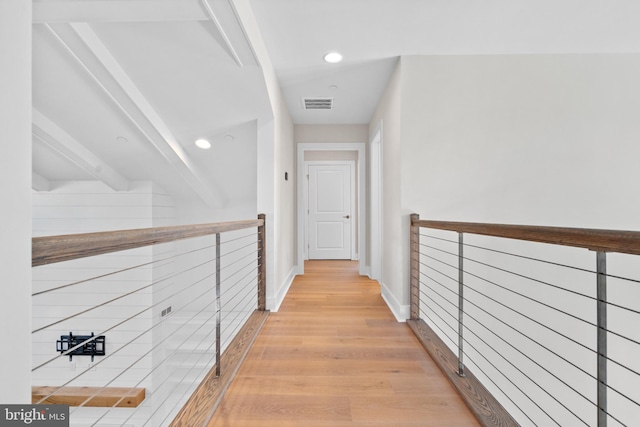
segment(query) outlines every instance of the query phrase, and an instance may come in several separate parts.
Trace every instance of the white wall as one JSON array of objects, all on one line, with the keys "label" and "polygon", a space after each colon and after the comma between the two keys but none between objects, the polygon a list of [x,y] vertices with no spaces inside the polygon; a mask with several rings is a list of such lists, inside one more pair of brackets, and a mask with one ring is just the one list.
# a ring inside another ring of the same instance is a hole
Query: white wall
[{"label": "white wall", "polygon": [[408,290],[404,281],[405,272],[408,271],[408,258],[405,254],[408,249],[405,245],[402,227],[400,221],[401,217],[400,186],[400,172],[402,167],[400,155],[402,144],[402,94],[403,89],[401,80],[403,63],[401,60],[391,78],[371,121],[369,131],[372,138],[382,122],[383,132],[382,136],[383,160],[382,204],[383,230],[382,235],[383,245],[382,256],[383,260],[382,273],[382,294],[397,318],[406,319],[408,311]]},{"label": "white wall", "polygon": [[[0,275],[0,299],[2,306],[0,313],[1,332],[5,343],[12,344],[0,346],[0,402],[7,404],[30,403],[31,336],[31,201],[31,9],[31,2],[22,0],[8,0],[0,2],[0,73],[0,167],[0,192],[3,197],[0,215],[0,257],[3,266]],[[16,348],[20,348],[20,355],[16,354]]]},{"label": "white wall", "polygon": [[402,207],[405,214],[414,210],[425,218],[621,229],[640,229],[640,204],[633,195],[640,173],[635,161],[640,153],[640,123],[635,114],[640,108],[640,84],[637,78],[640,67],[640,55],[527,55],[521,56],[455,56],[403,58],[402,139]]},{"label": "white wall", "polygon": [[368,140],[368,125],[320,125],[296,124],[294,127],[294,138],[297,143],[362,143]]},{"label": "white wall", "polygon": [[[635,195],[640,172],[635,164],[640,152],[640,124],[636,116],[640,106],[640,54],[609,55],[438,56],[403,57],[371,124],[371,134],[383,120],[384,174],[384,223],[385,253],[402,255],[393,261],[385,256],[384,284],[402,306],[409,303],[408,247],[409,213],[417,212],[425,219],[639,230],[640,226],[640,203]],[[562,401],[587,418],[594,415],[593,406],[525,362],[528,373],[542,384],[542,390],[522,380],[519,384],[529,396],[534,396],[565,426],[577,421],[543,392],[557,389]],[[587,320],[595,322],[593,306],[518,279],[471,265],[469,269],[547,303],[565,309]],[[595,261],[593,253],[469,237],[468,242],[544,258],[555,256],[561,262],[593,270]],[[562,369],[565,365],[487,316],[470,309],[487,326],[525,348],[528,353],[548,362],[568,381],[577,385],[589,398],[594,398],[594,384],[572,368]],[[570,352],[571,360],[594,374],[594,355],[534,326],[502,308],[491,306],[489,310],[504,316],[508,324],[517,325],[559,352]],[[563,284],[593,296],[596,278],[510,261],[506,266],[539,279]],[[533,305],[523,307],[588,345],[593,345],[594,333],[573,320]],[[627,410],[621,398],[610,396],[611,407],[626,420],[637,419],[638,409]],[[627,288],[622,294],[618,283],[614,288],[620,303],[635,304],[638,289]],[[615,342],[608,350],[622,361],[639,352]],[[491,295],[502,293],[489,284],[468,276],[465,283]],[[501,379],[485,364],[484,369],[514,399],[520,392]],[[480,334],[511,359],[521,358],[488,333]],[[539,421],[549,419],[525,399],[521,404]],[[490,263],[497,262],[497,256],[473,252],[469,256]],[[614,386],[627,388],[630,380],[611,374]],[[506,405],[523,425],[531,424],[507,401]],[[521,307],[517,297],[502,295],[508,306]],[[631,264],[616,263],[617,270],[638,272]],[[635,330],[626,331],[624,321],[615,326],[635,336]],[[497,361],[500,369],[513,370],[502,360]],[[477,338],[467,337],[481,347]],[[626,391],[637,398],[635,390]]]},{"label": "white wall", "polygon": [[[277,309],[294,276],[295,230],[294,202],[295,190],[292,177],[295,176],[293,124],[274,69],[263,41],[249,0],[234,0],[233,4],[262,69],[273,112],[273,120],[258,123],[258,212],[267,214],[267,309]],[[290,177],[288,181],[284,181],[284,172],[288,172]]]}]

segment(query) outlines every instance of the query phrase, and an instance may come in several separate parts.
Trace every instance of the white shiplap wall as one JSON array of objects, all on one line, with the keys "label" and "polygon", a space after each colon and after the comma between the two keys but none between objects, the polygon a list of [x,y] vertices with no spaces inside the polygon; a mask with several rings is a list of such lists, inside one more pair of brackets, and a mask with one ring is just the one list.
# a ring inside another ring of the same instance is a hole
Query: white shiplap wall
[{"label": "white shiplap wall", "polygon": [[[61,385],[69,381],[72,386],[136,386],[141,380],[148,392],[144,410],[137,412],[134,418],[127,423],[135,423],[135,419],[148,416],[156,398],[152,392],[155,384],[164,382],[166,378],[163,362],[163,347],[154,345],[164,339],[160,311],[171,304],[173,261],[173,245],[160,245],[63,263],[33,268],[33,288],[34,292],[160,259],[167,260],[34,297],[33,302],[33,315],[34,329],[73,315],[137,289],[146,288],[99,308],[90,311],[33,334],[33,365],[37,366],[55,357],[55,341],[63,334],[80,334],[99,333],[130,317],[136,317],[106,333],[106,346],[108,358],[96,358],[97,366],[83,374],[90,366],[90,357],[61,358],[32,373],[32,385]],[[33,192],[33,237],[42,236],[165,226],[175,224],[175,204],[168,194],[152,182],[132,182],[128,192],[116,192],[97,182],[91,181],[53,182],[51,192]],[[98,414],[100,409],[86,408],[72,414],[72,424],[79,425]],[[128,417],[127,410],[112,411],[108,416],[123,420]],[[118,377],[127,366],[127,371]]]}]

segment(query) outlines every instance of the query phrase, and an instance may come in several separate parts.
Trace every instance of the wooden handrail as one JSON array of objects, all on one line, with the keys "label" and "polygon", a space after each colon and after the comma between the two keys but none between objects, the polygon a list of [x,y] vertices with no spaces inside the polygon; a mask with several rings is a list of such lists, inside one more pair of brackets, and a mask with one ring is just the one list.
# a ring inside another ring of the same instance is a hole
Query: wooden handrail
[{"label": "wooden handrail", "polygon": [[186,239],[256,227],[262,227],[265,223],[264,219],[177,226],[124,230],[79,234],[32,238],[32,266],[37,266],[66,261],[92,256]]},{"label": "wooden handrail", "polygon": [[514,225],[477,223],[455,222],[412,219],[412,226],[489,236],[506,238],[552,244],[582,248],[602,252],[613,252],[640,255],[640,232],[630,231],[557,227]]}]

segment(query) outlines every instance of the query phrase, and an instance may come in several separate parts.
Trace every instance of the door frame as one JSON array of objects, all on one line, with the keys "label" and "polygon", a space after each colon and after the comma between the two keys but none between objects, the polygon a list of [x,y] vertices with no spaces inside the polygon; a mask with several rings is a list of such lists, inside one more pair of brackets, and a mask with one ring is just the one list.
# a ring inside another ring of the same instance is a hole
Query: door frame
[{"label": "door frame", "polygon": [[358,155],[357,166],[357,183],[358,227],[358,249],[359,275],[369,275],[365,264],[366,260],[366,209],[367,203],[366,180],[366,143],[297,143],[297,178],[296,182],[297,188],[297,236],[296,241],[297,245],[296,274],[304,274],[304,263],[306,252],[305,232],[306,228],[306,209],[305,189],[309,189],[306,183],[306,171],[304,157],[306,151],[357,151]]},{"label": "door frame", "polygon": [[369,251],[370,278],[383,283],[383,234],[382,230],[383,218],[383,212],[382,208],[383,198],[383,178],[382,173],[383,169],[382,140],[382,123],[381,121],[369,143],[369,168],[370,172],[369,176],[370,182],[369,188],[370,194],[370,246]]},{"label": "door frame", "polygon": [[[329,166],[333,165],[340,166],[349,166],[351,183],[350,188],[351,195],[350,200],[350,209],[352,218],[356,218],[353,213],[356,212],[357,189],[356,186],[356,161],[352,160],[338,160],[336,161],[304,161],[304,165],[305,175],[309,175],[309,167],[314,165],[321,166]],[[309,239],[309,182],[307,179],[304,186],[304,204],[306,211],[305,218],[304,239],[303,248],[305,260],[309,259],[308,247]],[[350,240],[351,244],[350,257],[351,260],[358,260],[358,254],[356,251],[356,228],[351,220],[350,235]]]}]

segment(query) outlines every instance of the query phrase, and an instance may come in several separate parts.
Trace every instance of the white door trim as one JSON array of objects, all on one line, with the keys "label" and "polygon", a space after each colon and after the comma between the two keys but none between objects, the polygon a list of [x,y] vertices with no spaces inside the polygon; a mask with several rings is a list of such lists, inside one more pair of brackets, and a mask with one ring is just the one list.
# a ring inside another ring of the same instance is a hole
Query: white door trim
[{"label": "white door trim", "polygon": [[370,255],[369,259],[370,271],[370,278],[383,283],[383,253],[382,255],[383,242],[382,223],[383,225],[382,206],[383,197],[382,190],[382,186],[383,182],[382,177],[383,164],[382,149],[382,121],[378,127],[370,141],[369,150],[370,157],[369,162],[370,178]]},{"label": "white door trim", "polygon": [[[352,160],[342,160],[340,161],[304,161],[304,167],[305,175],[309,176],[309,166],[316,165],[325,165],[329,166],[334,165],[346,165],[350,166],[351,182],[351,191],[350,204],[351,216],[356,210],[357,189],[356,186],[356,161]],[[309,206],[309,191],[308,180],[305,179],[305,184],[303,189],[304,193],[304,205],[306,210],[303,248],[305,260],[309,259],[308,247],[309,239],[308,228],[309,220],[309,214],[308,210]],[[350,239],[351,241],[351,247],[350,260],[359,260],[356,251],[356,227],[352,226]]]},{"label": "white door trim", "polygon": [[304,274],[305,247],[306,211],[306,202],[304,193],[304,189],[306,185],[306,173],[304,157],[305,151],[358,151],[358,170],[357,189],[358,211],[358,245],[359,271],[361,275],[367,275],[368,273],[365,263],[366,261],[366,213],[367,200],[366,187],[366,143],[298,143],[297,148],[297,255],[296,261],[297,265],[296,270],[296,274]]}]

